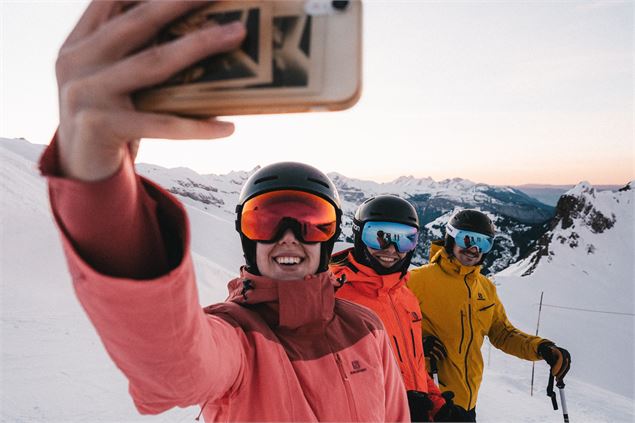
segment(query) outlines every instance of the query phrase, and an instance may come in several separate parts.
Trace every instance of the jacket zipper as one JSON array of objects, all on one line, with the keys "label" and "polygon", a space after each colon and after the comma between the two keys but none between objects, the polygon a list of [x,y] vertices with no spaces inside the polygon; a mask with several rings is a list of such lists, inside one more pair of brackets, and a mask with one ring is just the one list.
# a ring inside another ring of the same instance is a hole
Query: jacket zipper
[{"label": "jacket zipper", "polygon": [[[397,324],[400,330],[402,340],[404,346],[407,346],[405,333],[396,308],[394,304],[392,296],[388,292],[388,296],[397,322]],[[418,384],[418,377],[417,379],[416,374],[412,360],[408,357],[406,357],[409,367],[411,373],[412,379],[415,383],[416,390],[421,390]],[[413,345],[414,347],[414,342]]]},{"label": "jacket zipper", "polygon": [[468,320],[470,327],[470,338],[466,347],[465,352],[464,362],[465,370],[465,381],[469,391],[468,410],[472,409],[471,408],[473,392],[469,381],[468,356],[470,347],[473,340],[473,329],[471,311],[471,290],[468,284],[467,279],[468,275],[464,275],[464,282],[467,288],[468,292]]},{"label": "jacket zipper", "polygon": [[340,354],[334,352],[335,359],[343,381],[347,395],[349,407],[353,418],[351,419],[354,421],[358,421],[358,414],[356,409],[356,405],[350,384],[350,381],[347,375],[342,362]]},{"label": "jacket zipper", "polygon": [[413,352],[414,358],[416,358],[416,346],[415,342],[414,333],[412,329],[410,329],[411,339],[412,340]]},{"label": "jacket zipper", "polygon": [[488,309],[494,306],[496,304],[494,303],[492,304],[491,304],[478,310],[479,311],[483,311]]},{"label": "jacket zipper", "polygon": [[348,376],[344,368],[340,354],[334,350],[332,345],[327,336],[326,333],[324,337],[329,349],[335,360],[337,366],[340,373],[341,379],[345,389],[348,403],[349,407],[349,411],[351,415],[351,421],[359,421],[358,413],[356,407],[356,402],[352,390]]},{"label": "jacket zipper", "polygon": [[458,349],[458,353],[461,354],[462,346],[464,338],[464,327],[463,310],[460,310],[460,314],[461,330],[461,337],[459,347]]},{"label": "jacket zipper", "polygon": [[398,357],[400,362],[403,362],[403,358],[401,354],[400,347],[399,349],[399,344],[395,336],[393,334],[393,340],[395,344],[397,351]]}]

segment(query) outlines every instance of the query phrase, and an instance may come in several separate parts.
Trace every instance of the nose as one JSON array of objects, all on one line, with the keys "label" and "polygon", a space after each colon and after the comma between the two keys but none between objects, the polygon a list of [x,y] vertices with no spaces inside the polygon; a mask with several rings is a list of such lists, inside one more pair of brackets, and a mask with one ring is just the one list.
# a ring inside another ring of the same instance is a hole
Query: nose
[{"label": "nose", "polygon": [[465,250],[471,253],[476,255],[480,253],[480,249],[476,246],[472,246],[466,249]]},{"label": "nose", "polygon": [[396,253],[397,251],[395,246],[394,243],[390,243],[388,247],[386,247],[383,251],[391,253]]},{"label": "nose", "polygon": [[280,239],[278,240],[278,244],[298,244],[299,242],[298,240],[291,229],[287,229],[282,235]]}]

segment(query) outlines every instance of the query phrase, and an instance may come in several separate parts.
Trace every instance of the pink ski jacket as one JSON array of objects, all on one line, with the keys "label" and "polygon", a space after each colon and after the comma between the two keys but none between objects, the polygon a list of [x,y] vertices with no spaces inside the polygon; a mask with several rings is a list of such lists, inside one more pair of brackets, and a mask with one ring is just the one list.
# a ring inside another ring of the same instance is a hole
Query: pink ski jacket
[{"label": "pink ski jacket", "polygon": [[[141,190],[150,190],[161,214],[161,233],[171,232],[181,253],[179,261],[167,273],[151,279],[138,279],[110,276],[99,272],[85,260],[61,219],[56,198],[63,198],[64,183],[49,174],[51,200],[76,293],[112,359],[129,380],[129,391],[138,410],[144,414],[156,414],[176,406],[201,405],[205,421],[372,421],[376,422],[409,421],[409,411],[403,382],[382,323],[370,310],[347,301],[335,299],[332,275],[328,272],[298,281],[277,281],[244,272],[229,283],[229,296],[226,302],[202,308],[199,303],[190,251],[189,229],[184,209],[169,193],[140,177]],[[76,180],[71,182],[75,193],[83,189]]]}]

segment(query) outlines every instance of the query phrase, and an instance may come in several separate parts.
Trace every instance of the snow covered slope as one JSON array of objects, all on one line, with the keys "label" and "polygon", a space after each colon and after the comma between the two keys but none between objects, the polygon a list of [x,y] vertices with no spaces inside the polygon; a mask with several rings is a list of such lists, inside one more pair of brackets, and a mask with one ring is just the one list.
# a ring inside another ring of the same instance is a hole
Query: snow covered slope
[{"label": "snow covered slope", "polygon": [[569,349],[573,355],[572,377],[590,381],[605,389],[619,393],[633,399],[634,369],[634,303],[635,263],[634,224],[635,194],[632,183],[618,191],[597,191],[587,183],[581,183],[562,196],[557,205],[557,214],[552,223],[552,228],[538,242],[533,253],[527,258],[498,273],[495,278],[499,293],[512,319],[531,332],[535,331],[540,293],[544,291],[544,301],[539,334],[556,341]]},{"label": "snow covered slope", "polygon": [[[34,162],[41,150],[41,146],[29,147],[20,142],[0,141],[0,288],[1,302],[0,321],[1,347],[0,422],[160,422],[193,421],[199,408],[175,409],[158,416],[138,416],[127,391],[127,381],[110,360],[73,293],[57,233],[49,211],[44,180],[39,176]],[[530,364],[493,350],[479,399],[479,422],[561,422],[561,414],[552,410],[545,392],[547,367],[538,362],[535,397],[528,395]],[[223,300],[226,296],[225,283],[234,276],[241,261],[240,245],[233,226],[233,215],[208,205],[209,209],[186,206],[192,223],[193,251],[201,302],[207,304]],[[579,343],[588,348],[589,341],[584,334],[577,342],[559,335],[567,330],[580,332],[576,320],[563,319],[555,326],[547,324],[543,308],[544,335],[554,337],[574,353],[574,367],[567,389],[571,420],[575,422],[632,422],[634,417],[632,398],[619,394],[613,389],[598,389],[593,375],[580,371],[578,366],[587,366],[581,355]],[[535,324],[536,301],[520,287],[529,277],[509,276],[500,289],[512,319],[526,318],[526,329]],[[604,350],[619,349],[628,338],[625,328],[613,338],[603,338],[607,343]],[[604,327],[598,319],[580,322],[586,332],[601,333]],[[216,197],[225,200],[223,191],[238,191],[233,186],[217,187]],[[576,265],[587,260],[587,254],[569,256]],[[626,371],[623,365],[610,375]],[[236,182],[245,176],[235,173]],[[531,300],[528,306],[523,305],[524,299]],[[626,296],[621,290],[616,296]]]},{"label": "snow covered slope", "polygon": [[[45,182],[39,175],[35,162],[42,148],[25,149],[23,144],[0,140],[0,195],[1,357],[1,385],[0,422],[109,422],[152,421],[160,422],[193,421],[200,410],[196,407],[177,409],[153,418],[139,416],[128,394],[127,381],[111,361],[75,297],[57,233],[49,209]],[[240,246],[233,228],[234,221],[187,207],[193,227],[193,255],[198,277],[201,302],[207,304],[221,301],[226,297],[225,283],[235,275],[241,260]]]}]

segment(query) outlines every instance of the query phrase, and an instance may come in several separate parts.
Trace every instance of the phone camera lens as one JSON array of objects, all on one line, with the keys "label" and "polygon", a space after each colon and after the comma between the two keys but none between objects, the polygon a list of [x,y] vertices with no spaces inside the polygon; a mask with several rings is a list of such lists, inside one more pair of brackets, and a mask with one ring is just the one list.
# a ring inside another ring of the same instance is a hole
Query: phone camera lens
[{"label": "phone camera lens", "polygon": [[337,10],[342,11],[346,9],[349,5],[350,1],[346,0],[333,0],[332,3],[332,7]]}]

